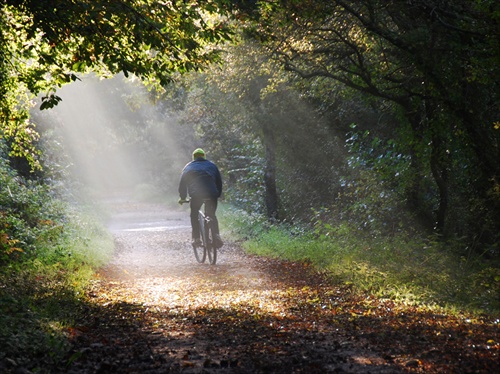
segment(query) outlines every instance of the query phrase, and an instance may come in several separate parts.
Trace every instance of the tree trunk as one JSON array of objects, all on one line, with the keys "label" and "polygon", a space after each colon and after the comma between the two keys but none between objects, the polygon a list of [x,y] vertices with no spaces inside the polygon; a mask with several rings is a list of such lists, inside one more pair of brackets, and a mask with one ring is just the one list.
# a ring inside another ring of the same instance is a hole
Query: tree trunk
[{"label": "tree trunk", "polygon": [[[432,220],[432,212],[425,208],[429,205],[422,201],[422,182],[425,172],[423,171],[424,167],[422,157],[417,152],[414,145],[410,145],[409,153],[411,158],[410,164],[409,166],[411,171],[410,175],[410,179],[405,192],[409,208],[416,213],[420,223],[424,225],[427,229],[432,229],[433,225],[429,224]],[[411,106],[408,102],[405,106],[406,116],[409,122],[413,132],[412,137],[419,138],[423,132],[422,123],[423,122],[421,112],[409,109],[412,107]]]},{"label": "tree trunk", "polygon": [[446,155],[443,151],[442,141],[436,136],[434,136],[431,146],[431,157],[430,159],[432,175],[437,185],[439,193],[439,199],[438,208],[436,212],[436,219],[435,230],[440,234],[444,235],[445,231],[446,216],[448,211],[449,192],[448,191],[448,174],[447,163],[445,159]]},{"label": "tree trunk", "polygon": [[[474,213],[472,217],[475,221],[475,235],[482,238],[475,240],[488,244],[493,244],[498,243],[500,228],[500,195],[498,191],[500,190],[500,157],[498,137],[492,130],[487,128],[480,120],[475,120],[470,111],[462,110],[462,116],[465,130],[467,131],[468,139],[477,159],[475,170],[476,179],[473,185],[475,197],[482,202],[483,209]],[[481,118],[485,123],[490,123],[493,121],[488,121]]]},{"label": "tree trunk", "polygon": [[262,129],[263,131],[263,142],[265,153],[265,172],[264,176],[265,194],[265,201],[267,216],[270,221],[275,221],[279,219],[278,208],[278,195],[276,183],[276,161],[275,138],[273,129],[268,122],[264,122]]},{"label": "tree trunk", "polygon": [[267,77],[261,76],[254,80],[252,85],[249,88],[249,97],[255,108],[258,115],[262,137],[262,143],[264,148],[265,156],[264,184],[265,188],[265,202],[267,217],[269,221],[273,222],[279,220],[279,201],[276,182],[276,145],[274,129],[270,120],[270,114],[266,109],[261,96],[261,91],[267,84]]}]

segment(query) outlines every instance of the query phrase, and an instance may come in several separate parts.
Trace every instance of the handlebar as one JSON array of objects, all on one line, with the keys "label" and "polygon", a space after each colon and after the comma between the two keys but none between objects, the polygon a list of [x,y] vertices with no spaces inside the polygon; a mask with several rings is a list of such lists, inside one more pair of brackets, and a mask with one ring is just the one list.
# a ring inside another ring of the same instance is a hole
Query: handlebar
[{"label": "handlebar", "polygon": [[[190,203],[190,199],[186,198],[188,199],[179,199],[178,202],[180,205],[187,203]],[[210,199],[206,198],[204,198],[203,201],[204,202],[210,201]]]}]

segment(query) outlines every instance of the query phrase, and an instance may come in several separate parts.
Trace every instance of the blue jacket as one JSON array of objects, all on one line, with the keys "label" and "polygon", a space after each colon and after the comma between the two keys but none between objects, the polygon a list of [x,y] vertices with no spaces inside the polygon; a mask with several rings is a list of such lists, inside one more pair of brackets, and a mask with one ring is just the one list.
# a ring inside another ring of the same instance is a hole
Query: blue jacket
[{"label": "blue jacket", "polygon": [[210,161],[202,158],[198,158],[189,163],[183,168],[179,185],[178,191],[181,199],[186,199],[187,195],[196,198],[217,198],[221,196],[222,190],[222,181],[220,173],[216,165]]}]

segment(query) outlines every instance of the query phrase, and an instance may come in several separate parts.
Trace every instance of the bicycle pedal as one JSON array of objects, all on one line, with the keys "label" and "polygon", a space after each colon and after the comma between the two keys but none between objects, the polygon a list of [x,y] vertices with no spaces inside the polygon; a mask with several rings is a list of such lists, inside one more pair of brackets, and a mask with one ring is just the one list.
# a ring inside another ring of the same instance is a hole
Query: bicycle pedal
[{"label": "bicycle pedal", "polygon": [[193,247],[201,247],[203,246],[201,241],[200,239],[196,239],[194,240],[193,240],[191,244],[192,244]]}]

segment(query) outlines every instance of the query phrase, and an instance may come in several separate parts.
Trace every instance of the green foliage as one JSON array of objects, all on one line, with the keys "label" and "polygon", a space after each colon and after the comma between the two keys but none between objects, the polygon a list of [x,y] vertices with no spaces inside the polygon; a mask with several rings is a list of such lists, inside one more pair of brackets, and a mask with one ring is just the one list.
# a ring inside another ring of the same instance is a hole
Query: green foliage
[{"label": "green foliage", "polygon": [[[141,0],[134,3],[97,1],[90,3],[65,3],[55,2],[48,11],[46,5],[36,2],[26,2],[22,3],[7,1],[4,6],[5,22],[15,30],[17,51],[14,57],[35,60],[32,70],[27,72],[28,89],[35,94],[49,87],[62,85],[75,80],[74,72],[86,72],[90,70],[104,70],[110,73],[123,72],[126,76],[131,73],[149,80],[158,80],[162,85],[170,80],[170,74],[177,71],[185,71],[201,66],[212,58],[213,50],[210,45],[228,39],[231,34],[225,18],[217,15],[227,13],[228,9],[224,1],[217,1],[201,4],[195,7],[185,2],[176,1],[170,6],[160,6],[155,2]],[[50,74],[49,83],[45,83],[42,78]],[[47,100],[51,100],[53,96],[47,94]]]},{"label": "green foliage", "polygon": [[59,262],[63,258],[71,259],[68,263],[85,262],[92,266],[100,265],[106,260],[97,256],[101,246],[89,242],[98,238],[106,238],[106,231],[91,219],[83,215],[83,207],[75,208],[55,197],[49,186],[21,178],[12,171],[2,158],[0,166],[0,183],[3,187],[0,191],[0,228],[2,252],[0,271],[13,267],[19,269],[35,262],[50,264]]},{"label": "green foliage", "polygon": [[220,217],[220,225],[222,230],[227,230],[237,237],[237,240],[245,240],[251,238],[257,237],[269,228],[269,223],[264,215],[255,212],[251,213],[243,209],[234,207],[233,205],[222,204],[218,210]]},{"label": "green foliage", "polygon": [[56,199],[48,187],[23,179],[10,169],[2,157],[0,167],[0,259],[0,342],[1,348],[0,361],[8,360],[17,366],[36,371],[38,363],[49,366],[59,362],[67,352],[65,329],[82,307],[80,299],[94,269],[108,261],[113,251],[113,240],[95,214],[96,209],[91,207],[87,211],[83,206],[73,207],[60,200]]},{"label": "green foliage", "polygon": [[[373,135],[369,130],[359,131],[356,125],[352,125],[346,141],[346,146],[348,153],[347,163],[349,167],[348,172],[342,178],[342,188],[336,201],[332,206],[332,210],[343,221],[371,232],[373,236],[381,235],[392,235],[402,229],[409,230],[416,225],[421,226],[409,207],[407,193],[416,177],[411,166],[412,159],[408,152],[395,141],[391,139],[385,140]],[[427,194],[419,199],[419,203],[429,209],[435,209],[435,189],[427,173],[422,172],[419,182],[422,187],[426,189]],[[427,210],[422,207],[422,211]]]},{"label": "green foliage", "polygon": [[0,222],[0,233],[4,239],[2,243],[2,265],[12,264],[9,258],[17,258],[12,262],[18,264],[34,259],[41,247],[49,249],[54,239],[60,235],[61,225],[63,218],[61,207],[57,201],[52,200],[48,192],[48,187],[39,185],[29,181],[24,181],[20,178],[8,173],[7,169],[4,164],[0,169],[0,177],[3,188],[0,194],[0,205],[1,209]]},{"label": "green foliage", "polygon": [[239,207],[244,209],[249,212],[264,212],[264,188],[263,184],[264,164],[263,158],[261,157],[262,147],[258,141],[248,145],[235,146],[232,150],[233,155],[236,155],[227,169],[228,181],[228,186],[225,196],[232,203]]}]

